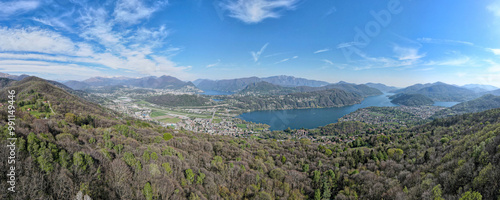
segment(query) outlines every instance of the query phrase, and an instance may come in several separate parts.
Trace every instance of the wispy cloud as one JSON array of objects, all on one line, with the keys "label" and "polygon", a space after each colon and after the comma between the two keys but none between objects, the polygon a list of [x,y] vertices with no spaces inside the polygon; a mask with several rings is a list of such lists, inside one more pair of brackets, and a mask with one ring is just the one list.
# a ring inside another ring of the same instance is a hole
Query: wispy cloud
[{"label": "wispy cloud", "polygon": [[488,48],[488,50],[489,50],[495,54],[496,55],[500,55],[500,49],[496,49]]},{"label": "wispy cloud", "polygon": [[420,41],[418,42],[426,43],[443,44],[453,44],[468,45],[472,46],[475,45],[471,42],[455,40],[443,39],[425,38],[420,38],[416,40]]},{"label": "wispy cloud", "polygon": [[324,17],[326,17],[332,14],[337,11],[336,7],[334,6],[330,8],[324,15]]},{"label": "wispy cloud", "polygon": [[219,59],[218,58],[217,62],[210,64],[209,64],[205,67],[208,68],[214,67],[220,64],[221,60]]},{"label": "wispy cloud", "polygon": [[397,56],[398,60],[416,60],[425,57],[425,54],[419,54],[417,48],[413,48],[401,47],[397,45],[396,44],[393,48],[394,53],[396,53],[396,58]]},{"label": "wispy cloud", "polygon": [[430,71],[435,69],[433,67],[429,67],[427,68],[421,68],[415,69],[412,71]]},{"label": "wispy cloud", "polygon": [[250,52],[252,56],[254,61],[257,62],[258,62],[259,59],[261,55],[267,47],[269,43],[266,43],[265,45],[261,47],[261,49],[257,52],[253,52],[255,51]]},{"label": "wispy cloud", "polygon": [[365,70],[370,69],[389,68],[411,67],[420,62],[418,59],[395,60],[395,59],[383,57],[372,57],[365,54],[359,54],[362,58],[362,60],[355,61],[350,65],[352,66],[354,70]]},{"label": "wispy cloud", "polygon": [[116,21],[124,23],[133,24],[137,24],[140,20],[149,18],[152,14],[161,8],[162,6],[168,3],[165,1],[157,1],[148,7],[144,2],[137,0],[119,0],[116,5],[113,15],[115,16]]},{"label": "wispy cloud", "polygon": [[254,23],[258,23],[262,21],[267,18],[278,18],[282,15],[279,13],[285,10],[290,10],[294,9],[298,1],[299,0],[227,0],[218,4],[224,10],[229,11],[229,16],[240,20],[246,23],[250,24]]},{"label": "wispy cloud", "polygon": [[326,49],[321,49],[314,52],[314,54],[325,52],[330,51],[330,49],[328,48],[324,48]]},{"label": "wispy cloud", "polygon": [[36,27],[30,27],[17,29],[2,27],[0,27],[0,36],[3,40],[0,40],[0,51],[17,51],[38,52],[60,54],[75,53],[79,49],[78,45],[72,42],[69,38],[65,37],[58,33],[52,31],[46,30],[41,29]]},{"label": "wispy cloud", "polygon": [[464,66],[470,64],[471,60],[471,58],[466,56],[463,56],[455,58],[441,60],[435,61],[428,61],[424,63],[423,64],[423,65],[434,66]]},{"label": "wispy cloud", "polygon": [[265,58],[270,57],[278,56],[279,55],[287,54],[290,52],[278,52],[280,53],[275,53],[264,56]]},{"label": "wispy cloud", "polygon": [[488,72],[492,72],[496,73],[500,72],[500,64],[491,60],[486,60],[487,64],[488,62],[490,66],[489,66],[487,70]]},{"label": "wispy cloud", "polygon": [[0,2],[0,16],[5,17],[12,15],[24,13],[35,9],[40,5],[40,1],[28,0],[26,1],[16,1],[4,2]]},{"label": "wispy cloud", "polygon": [[63,64],[50,62],[38,61],[11,60],[10,60],[0,60],[0,71],[8,73],[26,73],[31,74],[35,73],[47,75],[51,76],[58,79],[62,76],[61,71],[65,76],[65,78],[77,78],[95,76],[103,75],[101,71],[84,66],[76,64]]},{"label": "wispy cloud", "polygon": [[487,10],[488,10],[494,14],[495,16],[500,17],[500,1],[497,1],[487,6]]},{"label": "wispy cloud", "polygon": [[274,64],[277,64],[289,61],[290,60],[298,58],[298,56],[294,56],[290,58],[286,58],[279,61]]},{"label": "wispy cloud", "polygon": [[337,45],[338,50],[339,49],[348,47],[360,45],[364,45],[364,44],[357,42],[344,42],[346,43],[341,43]]},{"label": "wispy cloud", "polygon": [[335,64],[331,61],[327,59],[323,59],[322,61],[330,65],[334,65]]}]

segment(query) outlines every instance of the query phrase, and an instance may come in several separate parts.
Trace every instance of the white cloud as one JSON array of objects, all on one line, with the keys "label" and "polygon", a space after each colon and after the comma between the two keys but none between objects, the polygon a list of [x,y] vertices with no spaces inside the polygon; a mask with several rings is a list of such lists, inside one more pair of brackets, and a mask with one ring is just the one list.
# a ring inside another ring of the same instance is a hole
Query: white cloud
[{"label": "white cloud", "polygon": [[326,48],[325,49],[321,49],[314,52],[314,54],[325,52],[330,51],[330,49]]},{"label": "white cloud", "polygon": [[488,48],[488,50],[489,50],[495,54],[496,55],[500,55],[500,49],[494,49]]},{"label": "white cloud", "polygon": [[324,62],[328,64],[331,65],[335,64],[333,62],[327,59],[323,59],[323,63]]},{"label": "white cloud", "polygon": [[471,59],[470,58],[466,56],[461,56],[463,57],[451,58],[453,59],[448,59],[437,61],[429,61],[425,63],[424,64],[424,65],[433,66],[462,66],[468,64],[470,64]]},{"label": "white cloud", "polygon": [[261,48],[258,52],[256,52],[252,51],[251,54],[253,58],[253,59],[256,63],[259,59],[261,55],[267,47],[269,43],[267,43],[262,47]]},{"label": "white cloud", "polygon": [[[139,48],[127,47],[116,41],[116,48],[111,48],[104,52],[96,52],[92,44],[81,42],[75,43],[69,38],[52,31],[29,27],[21,29],[5,28],[0,28],[0,37],[5,39],[0,41],[0,51],[7,51],[15,53],[0,53],[0,58],[8,59],[27,60],[35,60],[44,61],[44,63],[39,63],[33,62],[32,65],[40,65],[51,61],[53,66],[59,67],[63,65],[57,62],[63,62],[67,65],[78,63],[89,65],[101,65],[108,68],[114,69],[131,70],[135,72],[148,75],[167,74],[184,78],[191,76],[186,72],[190,67],[177,66],[175,63],[163,56],[156,56],[152,54],[148,47],[144,48]],[[0,67],[5,67],[7,63],[1,63]],[[64,69],[57,73],[65,74]],[[106,40],[103,44],[109,45]],[[12,63],[7,66],[13,66]]]},{"label": "white cloud", "polygon": [[83,78],[93,76],[97,76],[103,74],[99,71],[88,67],[75,64],[61,64],[49,62],[37,61],[11,60],[2,60],[0,63],[0,71],[7,73],[24,73],[31,74],[35,73],[47,75],[53,75],[54,77],[61,78],[61,75],[64,75],[64,78]]},{"label": "white cloud", "polygon": [[487,70],[489,72],[500,72],[500,64],[490,60],[485,61],[488,62],[490,65]]},{"label": "white cloud", "polygon": [[498,1],[494,3],[487,6],[487,11],[488,9],[491,13],[492,11],[495,16],[500,17],[500,1],[499,3]]},{"label": "white cloud", "polygon": [[425,43],[444,44],[456,44],[473,46],[474,44],[475,43],[465,41],[453,40],[446,39],[442,39],[424,38],[423,38],[416,39],[420,42]]},{"label": "white cloud", "polygon": [[217,61],[217,62],[210,64],[207,65],[206,68],[209,68],[219,65],[221,61],[220,60],[219,58]]},{"label": "white cloud", "polygon": [[396,45],[396,46],[393,47],[393,51],[396,53],[396,57],[400,60],[416,60],[425,57],[425,54],[418,54],[418,49],[416,48],[411,48],[401,47]]},{"label": "white cloud", "polygon": [[332,14],[337,11],[337,8],[334,6],[332,7],[325,13],[324,17],[328,16]]},{"label": "white cloud", "polygon": [[280,18],[280,11],[285,10],[289,10],[294,9],[296,4],[299,0],[228,0],[219,4],[222,9],[229,11],[229,16],[240,20],[246,23],[250,24],[254,23],[258,23],[267,18]]},{"label": "white cloud", "polygon": [[346,43],[341,43],[337,45],[338,50],[339,49],[348,47],[360,45],[364,45],[363,43],[355,42],[344,42]]},{"label": "white cloud", "polygon": [[381,57],[371,57],[365,54],[360,55],[363,59],[364,60],[354,61],[354,70],[364,70],[368,69],[385,68],[390,68],[407,67],[411,67],[420,62],[418,59],[397,60],[389,58]]},{"label": "white cloud", "polygon": [[0,16],[8,16],[22,13],[36,9],[40,4],[40,2],[38,1],[31,1],[27,0],[29,1],[18,1],[4,2],[0,2]]},{"label": "white cloud", "polygon": [[285,62],[293,59],[297,59],[298,57],[299,56],[294,56],[290,58],[286,58],[279,61],[274,64],[276,64]]},{"label": "white cloud", "polygon": [[116,6],[113,14],[115,17],[115,21],[128,24],[135,24],[139,23],[143,19],[148,18],[161,7],[167,2],[159,1],[150,6],[144,5],[144,2],[137,0],[120,0],[116,2]]}]

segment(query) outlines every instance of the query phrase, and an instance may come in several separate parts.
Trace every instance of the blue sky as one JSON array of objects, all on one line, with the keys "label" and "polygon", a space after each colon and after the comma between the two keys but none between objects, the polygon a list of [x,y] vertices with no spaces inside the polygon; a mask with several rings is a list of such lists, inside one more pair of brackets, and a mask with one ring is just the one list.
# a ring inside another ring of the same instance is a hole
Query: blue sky
[{"label": "blue sky", "polygon": [[19,1],[0,1],[0,72],[15,74],[29,74],[57,80],[81,80],[95,76],[128,76],[133,77],[169,75],[191,81],[199,78],[222,79],[256,76],[288,75],[332,82],[344,81],[357,83],[376,82],[399,86],[440,81],[459,85],[474,83],[500,86],[500,0],[469,1],[393,0],[368,1],[354,0],[192,0],[148,1],[136,0],[96,1],[23,0]]}]

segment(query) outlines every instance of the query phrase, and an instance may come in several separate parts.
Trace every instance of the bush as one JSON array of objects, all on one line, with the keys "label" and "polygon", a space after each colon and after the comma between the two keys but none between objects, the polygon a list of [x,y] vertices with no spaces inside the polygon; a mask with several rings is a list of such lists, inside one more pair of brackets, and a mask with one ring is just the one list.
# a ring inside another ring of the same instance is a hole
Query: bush
[{"label": "bush", "polygon": [[173,135],[169,133],[164,133],[163,135],[163,139],[166,141],[168,141],[173,138]]}]

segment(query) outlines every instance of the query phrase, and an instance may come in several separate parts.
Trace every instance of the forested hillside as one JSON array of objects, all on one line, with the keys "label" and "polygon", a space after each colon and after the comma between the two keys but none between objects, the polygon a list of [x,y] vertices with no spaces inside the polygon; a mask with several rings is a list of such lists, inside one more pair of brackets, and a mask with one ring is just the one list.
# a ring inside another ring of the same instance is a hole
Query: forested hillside
[{"label": "forested hillside", "polygon": [[[39,79],[31,78],[2,89],[0,95],[7,96],[5,90],[13,89],[17,90],[16,130],[19,152],[17,160],[18,185],[15,193],[0,193],[0,199],[73,199],[79,192],[93,199],[418,199],[500,199],[500,109],[436,120],[420,126],[387,129],[381,126],[352,122],[321,129],[321,134],[328,136],[342,134],[358,135],[355,140],[335,143],[325,143],[303,139],[279,141],[268,139],[223,137],[165,128],[145,122],[120,117],[109,111],[87,102]],[[7,108],[0,109],[1,145],[5,145],[7,134]],[[50,114],[46,119],[38,113],[26,110],[26,106],[45,107],[44,100],[51,103],[53,111],[39,110]],[[6,181],[7,167],[6,156],[0,156],[0,178]],[[1,148],[0,155],[6,155],[7,148]],[[7,182],[1,181],[0,186],[7,189]]]},{"label": "forested hillside", "polygon": [[434,104],[434,101],[431,99],[421,94],[398,94],[393,96],[390,98],[394,98],[391,101],[392,103],[407,106],[415,106],[430,105]]},{"label": "forested hillside", "polygon": [[309,108],[332,107],[338,107],[360,103],[363,98],[361,95],[337,89],[330,89],[328,90],[324,90],[308,92],[300,92],[283,95],[273,95],[251,96],[231,96],[221,97],[221,99],[226,99],[236,107],[241,109],[254,110],[281,110],[288,109]]},{"label": "forested hillside", "polygon": [[469,101],[460,103],[450,108],[445,109],[438,112],[432,117],[436,118],[440,118],[449,116],[462,114],[467,113],[481,112],[482,111],[495,108],[500,108],[500,96],[496,96],[489,94],[488,94],[479,98]]}]

